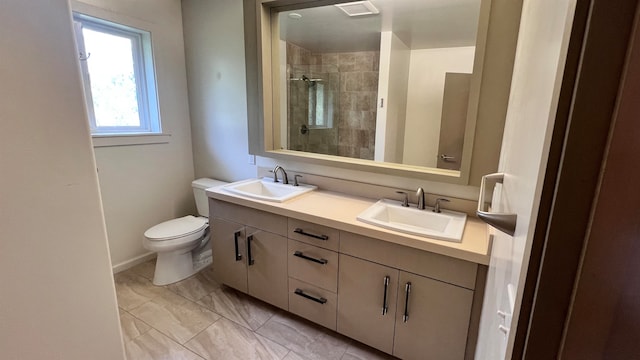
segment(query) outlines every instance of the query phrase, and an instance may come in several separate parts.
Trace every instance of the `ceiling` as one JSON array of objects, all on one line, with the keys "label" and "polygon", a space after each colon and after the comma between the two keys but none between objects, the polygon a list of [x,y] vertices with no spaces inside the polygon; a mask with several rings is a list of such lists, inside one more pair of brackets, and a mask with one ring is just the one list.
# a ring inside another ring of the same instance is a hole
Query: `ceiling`
[{"label": "ceiling", "polygon": [[[281,12],[279,16],[281,38],[314,52],[372,51],[380,49],[380,31],[393,31],[410,49],[421,49],[468,46],[475,46],[480,4],[480,0],[369,0],[379,10],[380,14],[350,17],[334,5]],[[293,19],[288,16],[292,12],[303,16],[299,19]]]}]

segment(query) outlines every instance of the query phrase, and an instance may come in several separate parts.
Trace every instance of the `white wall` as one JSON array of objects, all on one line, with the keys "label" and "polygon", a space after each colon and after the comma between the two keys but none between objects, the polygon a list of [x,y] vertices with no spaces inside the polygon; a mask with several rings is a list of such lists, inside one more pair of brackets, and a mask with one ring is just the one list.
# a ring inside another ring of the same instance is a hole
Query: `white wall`
[{"label": "white wall", "polygon": [[[513,237],[498,231],[494,238],[483,303],[476,359],[511,359],[516,333],[533,239],[544,180],[555,118],[557,110],[576,4],[576,0],[546,1],[524,0],[511,88],[498,171],[506,173],[507,177],[501,187],[501,197],[495,196],[491,205],[499,211],[517,214],[517,225]],[[508,294],[509,285],[513,286],[515,292],[512,299]],[[512,314],[504,319],[497,315],[498,311]],[[499,330],[500,324],[511,330],[506,334]]]},{"label": "white wall", "polygon": [[437,167],[437,160],[445,76],[445,72],[473,73],[475,47],[459,47],[457,48],[423,49],[412,50],[411,55],[409,75],[409,85],[407,97],[405,144],[403,162],[405,164],[432,167]]},{"label": "white wall", "polygon": [[36,1],[4,0],[0,3],[0,166],[0,181],[0,358],[8,360],[51,359],[55,360],[72,359],[116,360],[124,359],[115,294],[95,165],[84,104],[67,0]]},{"label": "white wall", "polygon": [[94,148],[98,167],[112,261],[116,271],[134,264],[136,259],[150,253],[141,246],[144,230],[162,221],[196,212],[190,184],[194,176],[183,39],[180,0],[82,0],[82,2],[74,1],[72,5],[74,10],[151,32],[161,119],[163,132],[171,135],[168,144],[104,147]]},{"label": "white wall", "polygon": [[244,56],[244,35],[242,1],[232,0],[203,1],[199,0],[183,0],[182,5],[189,88],[189,102],[191,113],[195,172],[198,177],[207,176],[229,181],[239,180],[256,176],[257,171],[255,165],[248,165],[248,140],[245,63]]},{"label": "white wall", "polygon": [[[403,41],[390,31],[381,32],[381,41],[378,96],[378,108],[376,122],[375,161],[402,163],[403,158],[408,84],[411,51]],[[381,100],[384,99],[384,106],[380,108]]]}]

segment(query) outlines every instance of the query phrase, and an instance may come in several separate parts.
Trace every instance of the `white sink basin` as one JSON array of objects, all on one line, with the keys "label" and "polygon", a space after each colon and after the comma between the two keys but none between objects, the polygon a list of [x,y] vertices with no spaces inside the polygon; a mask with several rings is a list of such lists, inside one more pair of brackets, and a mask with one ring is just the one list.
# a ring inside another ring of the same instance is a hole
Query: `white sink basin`
[{"label": "white sink basin", "polygon": [[290,184],[276,183],[275,184],[271,178],[264,178],[262,179],[255,179],[242,181],[233,183],[223,186],[224,189],[232,193],[261,200],[277,202],[283,202],[318,188],[316,186],[301,184],[298,186],[294,186]]},{"label": "white sink basin", "polygon": [[383,199],[368,208],[357,216],[357,220],[367,223],[405,233],[454,242],[461,242],[461,238],[463,233],[467,215],[462,213],[444,210],[440,213],[433,212],[431,208],[420,210],[413,206],[409,207],[403,207],[399,201]]}]

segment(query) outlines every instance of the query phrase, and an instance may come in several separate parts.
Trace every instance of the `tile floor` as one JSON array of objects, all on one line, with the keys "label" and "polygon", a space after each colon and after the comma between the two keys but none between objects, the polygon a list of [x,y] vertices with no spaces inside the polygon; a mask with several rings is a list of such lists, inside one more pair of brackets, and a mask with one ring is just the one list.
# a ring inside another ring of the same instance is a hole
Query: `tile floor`
[{"label": "tile floor", "polygon": [[361,344],[222,285],[214,281],[210,270],[205,270],[194,276],[177,283],[161,287],[151,284],[155,263],[150,261],[115,275],[115,282],[126,354],[129,360],[155,359],[172,360],[219,360],[283,359],[288,360],[388,360],[393,358]]}]

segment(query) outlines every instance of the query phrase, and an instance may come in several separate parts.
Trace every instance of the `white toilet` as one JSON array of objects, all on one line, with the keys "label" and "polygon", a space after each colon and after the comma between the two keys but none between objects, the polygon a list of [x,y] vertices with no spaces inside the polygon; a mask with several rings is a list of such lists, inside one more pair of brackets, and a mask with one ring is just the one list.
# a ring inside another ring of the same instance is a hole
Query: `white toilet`
[{"label": "white toilet", "polygon": [[199,216],[188,215],[183,217],[163,222],[150,228],[144,233],[143,246],[147,249],[158,253],[156,263],[153,284],[158,285],[167,285],[184,279],[196,273],[212,263],[211,247],[209,243],[210,235],[208,218],[209,214],[208,199],[205,189],[226,184],[220,181],[206,178],[201,178],[191,182]]}]

